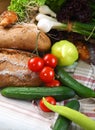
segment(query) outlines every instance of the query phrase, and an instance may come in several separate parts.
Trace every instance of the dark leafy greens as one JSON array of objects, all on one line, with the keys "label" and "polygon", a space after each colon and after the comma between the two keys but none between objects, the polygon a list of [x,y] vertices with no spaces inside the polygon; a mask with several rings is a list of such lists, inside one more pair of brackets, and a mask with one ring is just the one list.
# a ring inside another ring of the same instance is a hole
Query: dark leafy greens
[{"label": "dark leafy greens", "polygon": [[59,10],[63,3],[65,3],[66,0],[46,0],[45,4],[47,5],[55,12],[59,11]]}]

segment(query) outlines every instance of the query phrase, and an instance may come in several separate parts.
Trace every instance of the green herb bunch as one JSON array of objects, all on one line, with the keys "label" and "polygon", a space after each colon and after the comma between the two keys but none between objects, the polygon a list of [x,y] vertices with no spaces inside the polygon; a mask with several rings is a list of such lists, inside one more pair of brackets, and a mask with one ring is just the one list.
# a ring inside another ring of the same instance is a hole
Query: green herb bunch
[{"label": "green herb bunch", "polygon": [[11,0],[9,7],[8,5],[8,10],[16,12],[18,16],[20,21],[25,20],[27,16],[27,8],[30,7],[28,8],[32,7],[36,7],[44,4],[46,0]]}]

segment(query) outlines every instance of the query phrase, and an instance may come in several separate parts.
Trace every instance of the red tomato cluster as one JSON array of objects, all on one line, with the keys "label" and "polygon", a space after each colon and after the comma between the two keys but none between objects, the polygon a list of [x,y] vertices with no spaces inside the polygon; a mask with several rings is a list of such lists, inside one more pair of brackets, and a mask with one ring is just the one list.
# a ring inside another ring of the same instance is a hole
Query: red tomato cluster
[{"label": "red tomato cluster", "polygon": [[[52,54],[46,54],[43,58],[39,57],[35,57],[30,59],[28,62],[28,67],[31,71],[35,72],[39,72],[39,76],[42,81],[44,82],[45,86],[49,87],[53,87],[60,86],[60,82],[59,81],[55,79],[55,75],[54,68],[56,67],[57,63],[57,58]],[[47,112],[51,112],[51,110],[46,107],[43,102],[43,100],[42,98],[39,102],[39,107],[40,107],[42,111]],[[47,99],[46,100],[50,103],[54,105],[56,105],[56,101],[53,97],[49,96],[45,98]]]},{"label": "red tomato cluster", "polygon": [[57,63],[57,58],[52,54],[46,54],[43,58],[39,57],[35,57],[30,59],[28,62],[28,67],[31,71],[38,72],[39,72],[39,76],[41,80],[45,83],[45,85],[49,87],[58,86],[60,85],[60,82],[57,80],[55,80],[55,75],[54,68],[56,67]]}]

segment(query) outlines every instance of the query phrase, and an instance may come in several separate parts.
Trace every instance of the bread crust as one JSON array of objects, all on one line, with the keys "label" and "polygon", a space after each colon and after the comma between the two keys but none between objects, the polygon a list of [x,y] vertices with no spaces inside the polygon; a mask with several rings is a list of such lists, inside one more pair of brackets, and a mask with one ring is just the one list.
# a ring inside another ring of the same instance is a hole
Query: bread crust
[{"label": "bread crust", "polygon": [[42,82],[41,81],[39,77],[39,74],[31,71],[31,70],[28,69],[28,64],[27,66],[28,60],[31,58],[29,57],[34,57],[35,55],[31,53],[19,50],[10,49],[6,49],[2,48],[0,50],[0,87],[15,86],[31,86],[29,87],[36,86],[40,86]]},{"label": "bread crust", "polygon": [[51,42],[49,37],[44,33],[39,30],[35,24],[28,24],[26,23],[25,25],[25,23],[21,25],[17,24],[19,25],[13,25],[12,27],[8,28],[3,28],[1,25],[0,32],[0,48],[13,48],[17,49],[30,51],[35,50],[36,46],[37,47],[39,51],[45,51],[49,50],[51,46]]}]

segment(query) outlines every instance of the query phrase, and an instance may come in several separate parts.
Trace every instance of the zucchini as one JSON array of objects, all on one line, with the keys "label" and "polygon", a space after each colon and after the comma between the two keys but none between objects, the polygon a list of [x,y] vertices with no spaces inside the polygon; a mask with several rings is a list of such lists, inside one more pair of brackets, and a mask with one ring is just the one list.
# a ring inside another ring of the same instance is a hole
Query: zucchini
[{"label": "zucchini", "polygon": [[[53,127],[53,130],[68,130],[71,122],[70,120],[60,115],[58,115],[58,116]],[[75,110],[79,110],[80,106],[80,104],[78,100],[72,100],[68,102],[65,106],[66,106]]]},{"label": "zucchini", "polygon": [[65,71],[63,67],[59,66],[57,66],[55,71],[56,71],[57,76],[58,74],[57,78],[61,81],[62,84],[74,90],[78,96],[85,98],[94,97],[95,97],[95,91],[94,91],[90,88],[89,88],[86,86],[80,83],[72,77],[69,73]]},{"label": "zucchini", "polygon": [[62,100],[71,98],[75,96],[75,92],[71,89],[66,87],[60,86],[58,87],[50,87],[52,88],[46,87],[8,87],[1,90],[1,94],[6,97],[17,99],[28,100],[32,100],[41,99],[42,97],[49,96],[53,96],[56,100],[57,101],[62,101]]}]

